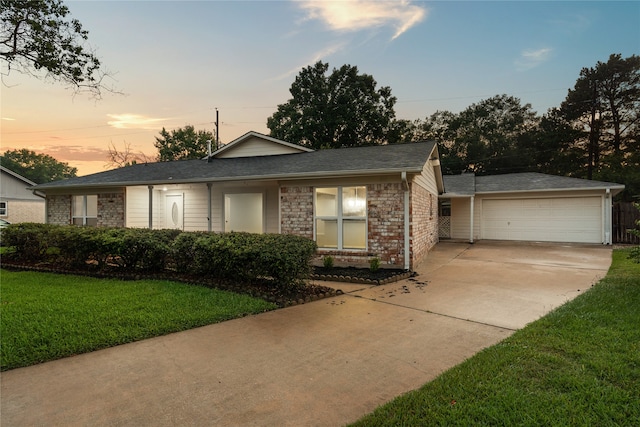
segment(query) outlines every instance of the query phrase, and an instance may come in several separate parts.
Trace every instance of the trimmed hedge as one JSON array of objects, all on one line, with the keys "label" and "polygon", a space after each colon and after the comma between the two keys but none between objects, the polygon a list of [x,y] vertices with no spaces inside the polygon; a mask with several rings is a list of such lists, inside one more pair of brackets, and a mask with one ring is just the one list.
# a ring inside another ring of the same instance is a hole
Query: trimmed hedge
[{"label": "trimmed hedge", "polygon": [[183,232],[176,230],[155,230],[136,228],[104,228],[50,225],[46,224],[23,223],[10,225],[1,232],[5,245],[14,248],[5,256],[26,262],[42,262],[55,263],[77,269],[96,269],[114,268],[126,271],[144,271],[161,272],[172,266],[178,273],[189,273],[218,279],[245,282],[267,279],[279,287],[298,287],[311,271],[310,262],[317,249],[315,241],[298,236],[274,234]]}]

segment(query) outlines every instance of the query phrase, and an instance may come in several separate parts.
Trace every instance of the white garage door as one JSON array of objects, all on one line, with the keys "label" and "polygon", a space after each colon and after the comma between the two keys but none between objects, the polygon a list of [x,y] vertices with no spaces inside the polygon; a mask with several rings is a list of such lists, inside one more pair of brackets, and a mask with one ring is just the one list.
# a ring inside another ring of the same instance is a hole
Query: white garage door
[{"label": "white garage door", "polygon": [[482,205],[482,239],[561,242],[602,243],[602,209],[600,197],[583,197],[581,198],[551,198],[529,199],[483,200]]}]

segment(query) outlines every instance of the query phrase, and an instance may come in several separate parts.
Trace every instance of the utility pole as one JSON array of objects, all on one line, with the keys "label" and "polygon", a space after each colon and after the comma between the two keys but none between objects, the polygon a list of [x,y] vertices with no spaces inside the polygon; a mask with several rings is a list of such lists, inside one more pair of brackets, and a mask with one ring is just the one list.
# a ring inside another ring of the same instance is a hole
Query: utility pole
[{"label": "utility pole", "polygon": [[216,145],[215,146],[217,151],[219,148],[219,112],[216,106],[216,123],[215,121],[216,129],[216,142],[215,140]]}]

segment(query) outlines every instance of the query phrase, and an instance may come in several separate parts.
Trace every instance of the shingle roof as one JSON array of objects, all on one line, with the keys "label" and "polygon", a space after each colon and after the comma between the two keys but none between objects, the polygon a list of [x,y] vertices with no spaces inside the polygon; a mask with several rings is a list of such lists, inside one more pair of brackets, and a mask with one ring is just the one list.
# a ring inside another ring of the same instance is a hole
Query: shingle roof
[{"label": "shingle roof", "polygon": [[436,145],[434,141],[416,143],[320,150],[301,153],[267,156],[232,158],[213,158],[210,163],[205,160],[190,160],[139,164],[80,177],[38,185],[34,188],[39,190],[107,186],[145,185],[157,184],[262,179],[284,179],[349,175],[377,174],[406,171],[420,173]]},{"label": "shingle roof", "polygon": [[523,192],[540,190],[545,191],[603,189],[609,188],[613,190],[624,190],[624,185],[616,183],[575,178],[529,172],[498,175],[482,176],[476,176],[472,174],[466,174],[450,176],[444,176],[446,193],[443,195],[461,196],[486,193],[503,192]]}]

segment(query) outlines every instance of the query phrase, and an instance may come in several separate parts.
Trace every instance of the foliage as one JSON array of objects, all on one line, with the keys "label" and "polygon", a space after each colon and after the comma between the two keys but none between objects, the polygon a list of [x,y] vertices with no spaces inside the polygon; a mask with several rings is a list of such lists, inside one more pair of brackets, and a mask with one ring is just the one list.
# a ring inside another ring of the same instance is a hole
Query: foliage
[{"label": "foliage", "polygon": [[192,125],[188,125],[183,128],[174,129],[169,132],[163,127],[160,133],[160,137],[155,138],[154,146],[158,149],[158,161],[169,161],[191,159],[200,159],[208,155],[208,143],[216,140],[212,132],[201,130],[196,131]]},{"label": "foliage", "polygon": [[380,266],[380,258],[376,257],[373,258],[369,260],[370,270],[372,272],[376,272],[379,270]]},{"label": "foliage", "polygon": [[317,248],[314,241],[300,236],[273,234],[185,232],[171,229],[157,230],[138,228],[115,228],[63,226],[29,223],[11,224],[3,230],[3,243],[12,249],[5,254],[8,258],[29,262],[47,262],[82,269],[118,269],[124,271],[146,271],[161,272],[168,268],[168,261],[172,260],[177,272],[204,275],[210,278],[249,283],[260,280],[268,280],[275,286],[284,289],[292,289],[303,284],[303,280],[310,275],[310,262]]},{"label": "foliage", "polygon": [[353,426],[494,425],[630,425],[640,418],[640,402],[637,398],[640,379],[640,330],[637,326],[640,300],[640,266],[627,260],[627,251],[614,250],[613,263],[606,277],[586,292],[492,347],[486,349],[416,390],[399,397],[356,422]]},{"label": "foliage", "polygon": [[574,167],[586,170],[586,179],[601,179],[610,176],[628,185],[622,197],[628,200],[640,190],[640,176],[638,169],[640,162],[638,155],[640,148],[640,57],[635,55],[625,58],[618,54],[611,54],[607,62],[598,61],[596,66],[582,69],[573,89],[569,90],[567,97],[559,109],[566,120],[580,135],[573,141],[577,151],[582,146],[583,157]]},{"label": "foliage", "polygon": [[101,62],[86,45],[88,33],[77,19],[68,19],[69,9],[59,0],[36,1],[28,0],[1,0],[0,5],[0,59],[6,62],[9,71],[13,70],[41,78],[54,80],[70,86],[77,92],[86,91],[99,98],[104,87],[103,80],[106,75],[101,69]]},{"label": "foliage", "polygon": [[303,68],[294,81],[290,89],[292,98],[285,103],[278,106],[277,111],[266,121],[272,136],[281,139],[295,142],[313,149],[335,148],[386,143],[395,117],[394,105],[397,99],[391,95],[390,87],[376,88],[377,84],[373,77],[367,74],[359,74],[357,66],[345,65],[327,75],[329,64],[319,61],[314,65]]},{"label": "foliage", "polygon": [[167,281],[140,280],[135,282],[46,273],[24,272],[13,272],[2,269],[0,317],[0,352],[1,370],[6,370],[38,363],[206,325],[274,309],[274,304],[248,296],[215,289]]},{"label": "foliage", "polygon": [[66,163],[60,162],[51,156],[46,154],[37,154],[36,152],[26,149],[6,150],[0,157],[0,164],[4,167],[38,184],[75,177],[77,173],[77,168],[71,167]]},{"label": "foliage", "polygon": [[329,255],[325,255],[323,258],[323,265],[325,269],[332,269],[334,266],[334,257],[333,257]]}]

